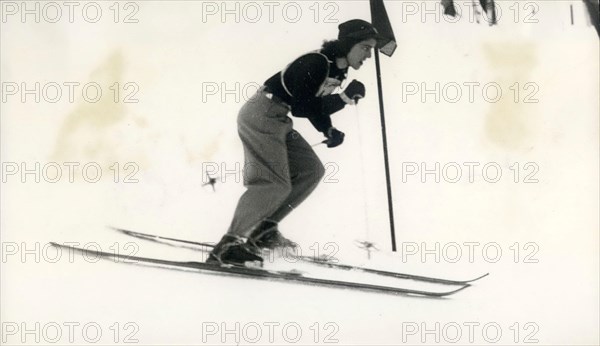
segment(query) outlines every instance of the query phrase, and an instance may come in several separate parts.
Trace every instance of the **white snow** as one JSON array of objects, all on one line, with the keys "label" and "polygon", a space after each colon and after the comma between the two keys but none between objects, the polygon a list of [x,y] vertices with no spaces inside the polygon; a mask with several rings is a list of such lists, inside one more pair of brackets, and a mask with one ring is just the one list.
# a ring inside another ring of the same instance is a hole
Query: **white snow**
[{"label": "white snow", "polygon": [[[498,27],[474,23],[465,18],[456,23],[420,17],[424,1],[415,16],[407,16],[407,2],[386,1],[399,46],[392,58],[381,56],[398,251],[391,253],[374,59],[349,75],[366,83],[367,96],[356,108],[348,107],[333,117],[335,126],[346,133],[346,141],[340,148],[315,147],[329,174],[312,196],[280,225],[285,235],[299,243],[304,255],[332,254],[343,263],[464,280],[490,271],[490,276],[446,299],[428,299],[123,265],[57,252],[47,242],[75,242],[101,250],[186,261],[203,259],[205,254],[129,238],[106,227],[115,226],[176,238],[216,242],[226,230],[242,190],[241,176],[242,148],[235,129],[236,113],[252,90],[293,58],[336,36],[336,22],[368,16],[368,2],[297,2],[303,13],[296,24],[282,19],[279,2],[271,24],[266,6],[259,2],[264,15],[255,23],[229,15],[223,23],[219,14],[202,18],[221,2],[138,2],[137,23],[114,23],[110,3],[101,3],[104,15],[98,23],[88,23],[76,15],[72,24],[64,12],[58,24],[8,17],[1,24],[1,83],[61,85],[63,96],[55,103],[3,93],[2,112],[2,253],[1,298],[2,344],[107,344],[133,342],[152,345],[333,343],[356,345],[379,344],[510,344],[519,343],[591,345],[599,343],[598,174],[598,38],[579,1],[538,2],[534,23],[523,23],[531,6],[521,2],[499,2],[503,12]],[[393,285],[393,280],[304,266],[297,268],[330,278],[344,278]],[[92,80],[100,84],[104,95],[99,103],[85,102],[80,87]],[[132,92],[124,83],[136,83],[138,103],[113,102],[110,86],[120,82],[120,101]],[[294,118],[295,126],[311,144],[323,139],[304,119]],[[486,102],[480,93],[484,85],[497,82],[503,93],[498,103]],[[81,170],[86,163],[98,163],[103,176],[95,183],[85,181]],[[208,169],[218,169],[216,191],[202,184]],[[434,89],[439,81],[439,102],[433,94],[406,94],[410,87]],[[68,102],[66,82],[79,82],[74,102]],[[282,259],[265,264],[270,268],[285,269],[297,266]],[[22,162],[32,171],[39,162],[39,183],[31,173],[21,178]],[[377,244],[370,257],[356,242],[366,240]],[[422,168],[431,169],[440,164],[439,183],[432,174],[421,176]],[[464,83],[479,83],[471,103]],[[74,181],[70,183],[67,162],[76,162]],[[427,284],[405,283],[405,287],[441,289]],[[450,102],[457,84],[462,93],[459,102]],[[58,166],[63,174],[57,183],[49,182]],[[485,181],[493,179],[499,166],[502,173],[497,183]],[[570,4],[574,7],[575,25],[570,25]],[[523,103],[528,95],[539,102]],[[133,9],[121,7],[121,17]],[[473,181],[469,181],[469,164],[473,169]],[[513,20],[518,7],[521,20]]]}]

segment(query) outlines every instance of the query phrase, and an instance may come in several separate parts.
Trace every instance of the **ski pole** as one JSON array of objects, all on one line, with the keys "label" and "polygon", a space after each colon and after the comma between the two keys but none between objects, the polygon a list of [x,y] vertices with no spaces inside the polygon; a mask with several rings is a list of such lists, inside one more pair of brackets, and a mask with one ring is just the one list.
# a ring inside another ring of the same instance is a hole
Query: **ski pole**
[{"label": "ski pole", "polygon": [[320,145],[323,144],[327,143],[328,140],[324,140],[322,141],[311,145],[311,147],[315,147]]}]

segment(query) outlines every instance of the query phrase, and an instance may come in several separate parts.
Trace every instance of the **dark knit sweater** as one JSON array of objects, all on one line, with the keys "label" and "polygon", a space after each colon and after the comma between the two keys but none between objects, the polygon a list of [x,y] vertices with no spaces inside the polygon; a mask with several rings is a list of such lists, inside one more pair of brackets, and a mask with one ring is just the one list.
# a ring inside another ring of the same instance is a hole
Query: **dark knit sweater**
[{"label": "dark knit sweater", "polygon": [[333,60],[319,52],[312,52],[303,55],[296,59],[283,70],[270,77],[264,84],[270,92],[291,106],[291,111],[293,116],[308,118],[317,130],[324,133],[332,126],[330,115],[342,109],[346,104],[338,94],[331,94],[333,88],[341,83],[346,77],[348,68],[339,69]]}]

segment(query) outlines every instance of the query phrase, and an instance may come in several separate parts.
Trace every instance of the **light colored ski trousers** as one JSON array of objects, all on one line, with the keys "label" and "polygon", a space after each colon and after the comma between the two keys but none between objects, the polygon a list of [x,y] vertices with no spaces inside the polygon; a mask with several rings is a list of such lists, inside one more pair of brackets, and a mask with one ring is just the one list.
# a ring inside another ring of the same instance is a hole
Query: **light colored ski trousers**
[{"label": "light colored ski trousers", "polygon": [[288,115],[290,107],[265,91],[263,87],[249,100],[242,107],[238,115],[238,132],[243,144],[245,161],[243,174],[244,178],[244,185],[247,189],[239,199],[228,234],[244,237],[248,237],[254,228],[265,219],[279,222],[308,197],[316,187],[324,175],[324,167],[312,148],[300,134],[293,129],[293,121]]}]

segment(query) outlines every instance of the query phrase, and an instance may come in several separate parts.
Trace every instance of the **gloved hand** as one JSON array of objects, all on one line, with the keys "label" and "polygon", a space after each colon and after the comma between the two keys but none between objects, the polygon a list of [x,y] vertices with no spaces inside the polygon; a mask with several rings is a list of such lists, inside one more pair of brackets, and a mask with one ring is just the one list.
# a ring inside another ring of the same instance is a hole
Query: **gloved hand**
[{"label": "gloved hand", "polygon": [[334,127],[331,127],[327,130],[326,135],[327,139],[328,140],[324,141],[327,145],[328,148],[332,148],[342,144],[345,136],[345,134]]},{"label": "gloved hand", "polygon": [[343,93],[346,98],[342,97],[346,103],[351,103],[346,100],[346,99],[354,101],[354,103],[357,103],[359,99],[363,98],[365,96],[366,92],[364,84],[359,81],[355,80],[352,80],[346,88]]}]

